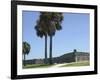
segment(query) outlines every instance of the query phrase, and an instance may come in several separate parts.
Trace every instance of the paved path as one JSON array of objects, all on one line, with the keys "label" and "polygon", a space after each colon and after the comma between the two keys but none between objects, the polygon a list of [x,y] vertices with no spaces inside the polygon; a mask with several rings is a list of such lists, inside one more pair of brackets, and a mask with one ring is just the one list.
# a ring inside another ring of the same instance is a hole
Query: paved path
[{"label": "paved path", "polygon": [[56,64],[50,67],[52,68],[56,68],[67,64],[68,63],[65,63],[61,64]]}]

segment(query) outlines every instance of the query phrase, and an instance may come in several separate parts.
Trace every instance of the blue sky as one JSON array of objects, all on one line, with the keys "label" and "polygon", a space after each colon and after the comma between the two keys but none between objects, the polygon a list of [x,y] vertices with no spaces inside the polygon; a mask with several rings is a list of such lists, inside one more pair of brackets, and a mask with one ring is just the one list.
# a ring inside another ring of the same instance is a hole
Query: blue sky
[{"label": "blue sky", "polygon": [[[71,52],[74,50],[72,49],[77,49],[77,51],[88,52],[89,52],[89,47],[90,49],[89,44],[90,46],[89,41],[90,41],[89,36],[90,35],[89,28],[90,30],[89,25],[90,27],[89,22],[90,22],[89,20],[89,16],[90,18],[89,14],[83,13],[85,14],[81,13],[63,13],[64,19],[62,23],[62,29],[61,31],[57,31],[54,37],[53,38],[53,57],[62,55],[66,53]],[[29,11],[23,11],[22,14],[22,28],[23,32],[22,30],[23,41],[25,41],[29,43],[31,47],[31,49],[29,55],[27,55],[26,59],[45,58],[44,57],[44,36],[43,38],[37,37],[36,32],[34,28],[39,17],[39,12]],[[49,54],[49,36],[48,38],[48,56]]]}]

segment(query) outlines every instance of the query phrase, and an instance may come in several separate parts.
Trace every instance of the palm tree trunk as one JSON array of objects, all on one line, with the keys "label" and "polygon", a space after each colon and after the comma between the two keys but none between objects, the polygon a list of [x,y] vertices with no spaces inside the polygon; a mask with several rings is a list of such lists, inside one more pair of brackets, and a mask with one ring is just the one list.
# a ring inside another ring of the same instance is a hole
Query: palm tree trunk
[{"label": "palm tree trunk", "polygon": [[45,60],[44,61],[46,65],[47,63],[47,35],[45,35]]},{"label": "palm tree trunk", "polygon": [[49,62],[51,65],[52,63],[52,36],[50,36],[50,50],[49,59],[50,57]]},{"label": "palm tree trunk", "polygon": [[24,55],[24,67],[25,65],[25,59],[26,61],[25,53]]}]

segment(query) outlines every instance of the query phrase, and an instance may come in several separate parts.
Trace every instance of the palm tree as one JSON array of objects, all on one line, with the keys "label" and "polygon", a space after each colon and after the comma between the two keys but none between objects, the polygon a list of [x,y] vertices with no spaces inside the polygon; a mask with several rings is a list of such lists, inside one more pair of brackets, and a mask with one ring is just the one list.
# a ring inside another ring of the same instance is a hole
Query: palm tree
[{"label": "palm tree", "polygon": [[48,34],[50,38],[50,46],[49,59],[49,63],[52,64],[53,64],[52,59],[52,38],[55,34],[56,30],[61,30],[62,28],[61,23],[63,19],[63,17],[62,13],[55,13],[53,12],[48,15],[50,17],[50,21],[48,18],[49,22],[48,21],[49,25],[47,26],[49,26],[49,30]]},{"label": "palm tree", "polygon": [[37,26],[36,24],[35,28],[37,32],[37,34],[40,38],[41,37],[45,36],[45,62],[47,59],[47,34],[50,38],[50,46],[49,59],[49,63],[52,64],[52,38],[55,34],[56,30],[61,30],[62,29],[61,25],[62,19],[63,21],[63,17],[62,13],[47,12],[40,12],[40,18],[37,22]]},{"label": "palm tree", "polygon": [[28,55],[30,51],[31,47],[30,46],[27,42],[23,42],[23,49],[24,61],[24,67],[25,65],[26,55]]},{"label": "palm tree", "polygon": [[[35,27],[36,32],[37,36],[42,38],[44,35],[45,39],[45,58],[44,61],[46,65],[48,61],[47,60],[47,29],[48,29],[45,23],[45,19],[46,19],[44,15],[42,14],[40,14],[40,18],[41,19],[37,20],[37,23]],[[42,12],[41,11],[41,13],[42,13]]]}]

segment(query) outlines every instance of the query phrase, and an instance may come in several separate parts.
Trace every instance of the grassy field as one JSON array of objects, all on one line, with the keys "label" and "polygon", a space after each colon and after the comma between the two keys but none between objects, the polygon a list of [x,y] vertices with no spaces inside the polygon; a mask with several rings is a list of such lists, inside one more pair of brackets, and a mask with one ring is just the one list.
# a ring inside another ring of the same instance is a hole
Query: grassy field
[{"label": "grassy field", "polygon": [[[83,61],[79,62],[75,62],[69,63],[64,63],[63,65],[57,66],[60,67],[73,67],[77,66],[75,67],[80,66],[89,66],[90,65],[89,61]],[[47,64],[31,64],[33,65],[29,65],[23,66],[24,69],[33,68],[48,68],[59,65],[60,64],[51,64],[53,65]]]},{"label": "grassy field", "polygon": [[80,62],[76,62],[68,63],[60,67],[69,67],[82,66],[89,66],[90,65],[89,61],[84,61]]},{"label": "grassy field", "polygon": [[27,65],[22,67],[25,68],[47,68],[53,65],[47,64],[31,64],[33,65]]}]

